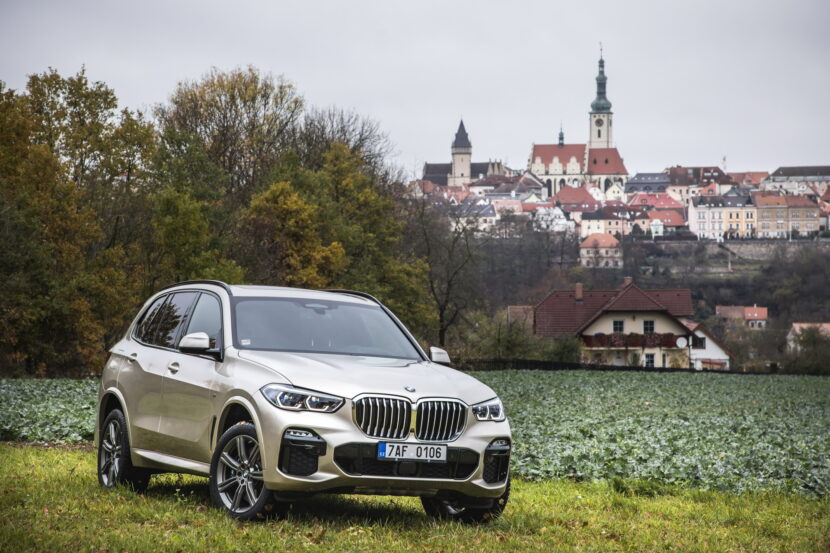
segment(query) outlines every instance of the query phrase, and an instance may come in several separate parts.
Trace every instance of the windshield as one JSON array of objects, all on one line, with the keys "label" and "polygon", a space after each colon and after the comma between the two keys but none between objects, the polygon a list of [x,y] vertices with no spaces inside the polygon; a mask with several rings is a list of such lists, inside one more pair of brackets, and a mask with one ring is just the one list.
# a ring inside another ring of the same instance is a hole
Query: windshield
[{"label": "windshield", "polygon": [[333,301],[287,298],[237,298],[234,303],[234,322],[233,326],[235,346],[240,349],[340,354],[415,359],[420,359],[419,353],[394,321],[378,306]]}]

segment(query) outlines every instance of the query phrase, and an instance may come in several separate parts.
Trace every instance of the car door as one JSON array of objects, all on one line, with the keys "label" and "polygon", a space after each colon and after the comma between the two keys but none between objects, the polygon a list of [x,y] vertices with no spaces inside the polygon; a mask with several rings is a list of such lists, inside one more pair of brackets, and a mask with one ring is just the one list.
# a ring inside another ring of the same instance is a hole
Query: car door
[{"label": "car door", "polygon": [[[216,369],[219,362],[207,355],[187,354],[177,351],[172,353],[171,360],[163,379],[163,398],[164,408],[161,423],[161,433],[166,436],[167,452],[172,455],[200,462],[209,462],[211,433],[214,413],[212,391],[216,376]],[[183,324],[177,340],[188,334],[199,332],[207,333],[211,341],[211,349],[222,350],[222,312],[220,299],[212,293],[202,291]]]},{"label": "car door", "polygon": [[155,343],[158,332],[158,325],[170,295],[162,295],[157,298],[146,308],[132,334],[118,344],[115,349],[124,359],[119,372],[117,385],[125,400],[130,429],[131,444],[134,449],[156,449],[159,444],[159,428],[163,406],[162,399],[163,374],[166,369],[166,354]]}]

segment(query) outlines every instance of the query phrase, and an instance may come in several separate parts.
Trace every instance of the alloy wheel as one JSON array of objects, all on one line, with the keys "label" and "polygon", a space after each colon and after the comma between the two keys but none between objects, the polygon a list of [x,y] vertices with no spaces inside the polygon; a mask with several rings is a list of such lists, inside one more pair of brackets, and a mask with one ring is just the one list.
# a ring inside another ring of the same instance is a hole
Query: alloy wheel
[{"label": "alloy wheel", "polygon": [[217,475],[216,486],[222,501],[226,508],[235,513],[241,513],[253,508],[265,491],[261,462],[260,448],[257,440],[247,435],[238,435],[227,443],[221,453]]}]

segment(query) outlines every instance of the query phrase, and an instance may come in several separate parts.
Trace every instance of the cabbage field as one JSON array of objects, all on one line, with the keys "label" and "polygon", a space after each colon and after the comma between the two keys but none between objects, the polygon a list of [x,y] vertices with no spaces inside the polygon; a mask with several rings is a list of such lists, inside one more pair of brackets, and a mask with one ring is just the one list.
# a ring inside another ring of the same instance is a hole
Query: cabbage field
[{"label": "cabbage field", "polygon": [[[772,489],[826,496],[830,488],[830,378],[801,376],[773,376],[672,373],[563,371],[497,371],[473,373],[500,393],[513,427],[515,446],[512,464],[513,475],[532,480],[564,478],[583,480],[620,479],[733,491]],[[0,440],[75,442],[92,439],[96,382],[87,380],[0,380]]]},{"label": "cabbage field", "polygon": [[826,495],[830,489],[830,378],[806,376],[570,371],[564,372],[496,371],[473,373],[501,394],[514,432],[515,450],[512,473],[533,480],[563,477],[591,480],[617,477],[732,491],[769,489],[798,491],[813,495]]}]

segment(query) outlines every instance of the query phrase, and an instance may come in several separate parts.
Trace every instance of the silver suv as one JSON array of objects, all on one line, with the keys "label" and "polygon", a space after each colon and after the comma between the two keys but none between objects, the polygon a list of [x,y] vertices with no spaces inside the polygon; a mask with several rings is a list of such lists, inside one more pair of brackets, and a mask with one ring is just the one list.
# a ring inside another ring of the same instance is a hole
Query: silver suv
[{"label": "silver suv", "polygon": [[426,513],[437,518],[479,522],[499,517],[508,499],[511,431],[501,402],[490,388],[470,376],[438,363],[450,363],[446,351],[431,347],[431,361],[399,320],[374,297],[354,291],[320,291],[258,286],[232,286],[216,281],[190,281],[164,289],[147,301],[121,340],[113,348],[102,374],[96,432],[99,483],[106,488],[123,483],[142,490],[153,473],[174,472],[208,476],[212,501],[234,517],[247,520],[285,509],[289,502],[317,492],[420,496]]}]

